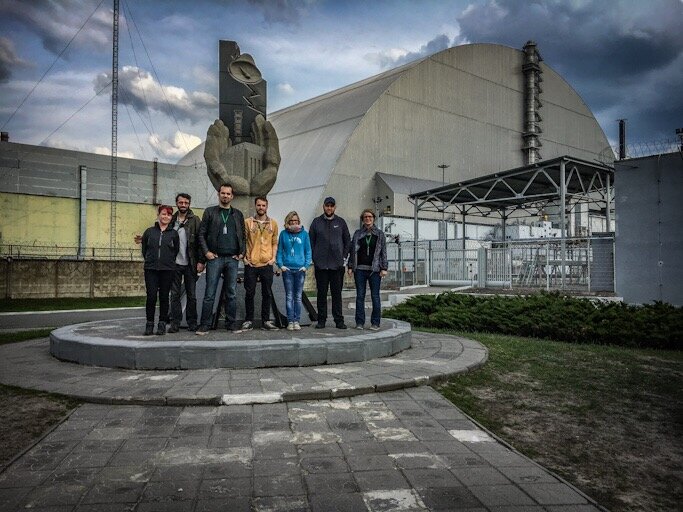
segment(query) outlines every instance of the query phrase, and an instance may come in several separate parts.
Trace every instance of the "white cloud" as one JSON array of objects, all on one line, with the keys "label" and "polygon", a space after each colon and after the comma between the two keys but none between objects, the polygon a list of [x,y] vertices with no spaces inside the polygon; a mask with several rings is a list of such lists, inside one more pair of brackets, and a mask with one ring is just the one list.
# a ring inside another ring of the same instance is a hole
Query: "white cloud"
[{"label": "white cloud", "polygon": [[[149,109],[161,112],[178,120],[188,120],[194,124],[201,120],[206,119],[210,111],[215,111],[218,105],[218,99],[211,94],[199,91],[187,92],[184,88],[173,86],[161,86],[151,74],[144,70],[134,66],[124,66],[119,73],[119,103],[130,105],[139,112],[145,112]],[[94,82],[94,90],[99,90],[111,81],[111,72],[98,74]]]},{"label": "white cloud", "polygon": [[148,143],[164,158],[169,159],[179,159],[202,142],[200,138],[191,134],[176,131],[173,137],[168,137],[163,139],[157,134],[153,134],[148,137]]},{"label": "white cloud", "polygon": [[279,92],[285,95],[290,95],[294,94],[295,91],[292,85],[288,83],[278,83],[276,87],[278,91]]},{"label": "white cloud", "polygon": [[[102,155],[106,155],[111,156],[111,147],[106,147],[98,146],[93,148],[92,152],[96,154]],[[129,151],[121,151],[117,150],[117,156],[124,158],[138,158],[133,152]]]}]

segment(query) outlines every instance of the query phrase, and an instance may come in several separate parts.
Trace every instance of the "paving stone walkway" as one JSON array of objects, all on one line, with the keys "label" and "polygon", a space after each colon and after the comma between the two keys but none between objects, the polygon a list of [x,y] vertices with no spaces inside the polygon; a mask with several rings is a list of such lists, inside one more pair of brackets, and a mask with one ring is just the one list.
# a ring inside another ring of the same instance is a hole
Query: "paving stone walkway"
[{"label": "paving stone walkway", "polygon": [[49,355],[49,343],[47,339],[0,346],[0,383],[73,396],[92,402],[115,404],[131,403],[157,405],[208,405],[273,402],[312,399],[325,399],[393,390],[436,382],[452,375],[473,369],[485,363],[487,356],[486,348],[474,341],[459,337],[422,333],[412,333],[413,347],[394,356],[355,363],[306,367],[291,367],[248,369],[217,369],[166,371],[130,370],[87,366],[59,361]]},{"label": "paving stone walkway", "polygon": [[361,511],[593,511],[598,510],[586,497],[526,458],[493,439],[430,387],[422,387],[339,399],[252,405],[187,407],[84,404],[47,437],[0,475],[0,510],[67,511],[231,511],[304,511],[308,512]]}]

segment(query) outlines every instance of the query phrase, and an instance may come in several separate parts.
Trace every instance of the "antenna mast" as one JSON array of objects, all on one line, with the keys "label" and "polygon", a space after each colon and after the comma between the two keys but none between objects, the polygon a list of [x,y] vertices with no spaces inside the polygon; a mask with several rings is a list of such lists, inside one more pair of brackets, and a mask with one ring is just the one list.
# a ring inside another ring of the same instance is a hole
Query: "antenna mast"
[{"label": "antenna mast", "polygon": [[118,66],[119,34],[119,0],[113,0],[113,41],[112,64],[112,94],[111,149],[111,192],[110,215],[110,258],[114,257],[114,249],[116,245],[116,217],[117,187],[117,145],[118,91]]}]

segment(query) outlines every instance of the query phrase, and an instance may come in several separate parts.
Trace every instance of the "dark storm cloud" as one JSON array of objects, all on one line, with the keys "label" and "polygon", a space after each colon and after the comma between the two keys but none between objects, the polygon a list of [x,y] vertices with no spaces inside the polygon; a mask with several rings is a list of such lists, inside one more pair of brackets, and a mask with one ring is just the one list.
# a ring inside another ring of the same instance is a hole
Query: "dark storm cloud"
[{"label": "dark storm cloud", "polygon": [[[677,66],[683,54],[683,3],[677,0],[660,0],[649,2],[611,2],[597,1],[577,2],[499,0],[468,6],[458,18],[462,35],[472,42],[495,42],[520,49],[527,40],[535,40],[546,63],[565,77],[596,114],[604,110],[622,109],[613,117],[628,117],[632,135],[659,137],[674,133],[669,112],[680,112],[682,103],[680,91],[683,86],[683,66]],[[614,138],[612,128],[604,126],[610,137]],[[678,91],[669,97],[665,91]]]},{"label": "dark storm cloud", "polygon": [[302,16],[310,5],[315,2],[312,0],[249,0],[249,4],[261,11],[265,22],[270,24],[279,23],[286,25],[294,25],[298,24]]},{"label": "dark storm cloud", "polygon": [[[112,20],[112,15],[107,3],[100,6],[90,19],[85,23],[88,16],[94,11],[98,4],[95,0],[53,0],[49,2],[38,1],[4,0],[0,3],[0,15],[19,23],[38,35],[42,41],[44,48],[55,54],[59,54],[84,23],[85,25],[72,44],[72,47],[78,47],[92,49],[99,51],[110,51],[111,46]],[[68,58],[68,51],[63,57]]]},{"label": "dark storm cloud", "polygon": [[23,60],[17,56],[12,41],[4,37],[0,37],[0,83],[8,82],[13,70],[19,67],[26,67],[28,64]]}]

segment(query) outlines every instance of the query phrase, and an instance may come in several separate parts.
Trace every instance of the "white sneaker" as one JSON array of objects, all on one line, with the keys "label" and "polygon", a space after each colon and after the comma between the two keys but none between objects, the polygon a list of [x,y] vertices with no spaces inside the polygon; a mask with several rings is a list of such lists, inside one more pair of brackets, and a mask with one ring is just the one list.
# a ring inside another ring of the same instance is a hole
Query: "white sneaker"
[{"label": "white sneaker", "polygon": [[299,322],[294,322],[294,326],[293,329],[299,331],[297,330],[301,330],[301,326],[300,326]]},{"label": "white sneaker", "polygon": [[293,322],[289,322],[287,326],[287,330],[291,331],[295,329],[295,324]]}]

